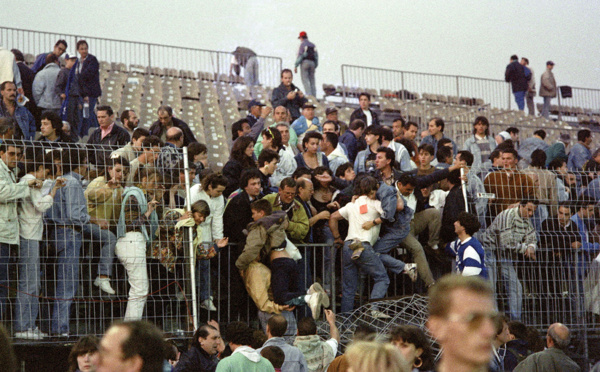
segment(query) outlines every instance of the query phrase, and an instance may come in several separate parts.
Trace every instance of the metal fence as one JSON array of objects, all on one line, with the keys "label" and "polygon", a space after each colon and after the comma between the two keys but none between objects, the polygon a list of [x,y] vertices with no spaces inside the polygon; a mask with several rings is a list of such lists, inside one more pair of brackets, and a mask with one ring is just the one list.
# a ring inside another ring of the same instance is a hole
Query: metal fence
[{"label": "metal fence", "polygon": [[[190,70],[195,73],[200,72],[214,73],[216,78],[221,74],[229,75],[229,69],[232,56],[231,52],[210,50],[196,48],[112,39],[96,37],[11,28],[0,27],[0,45],[7,49],[19,49],[25,54],[31,54],[36,56],[40,53],[50,52],[58,39],[65,39],[69,46],[67,50],[71,52],[75,52],[77,40],[84,39],[88,42],[91,54],[95,55],[99,60],[117,63],[123,63],[128,66],[133,65],[139,65],[145,67],[155,67],[182,70]],[[278,86],[280,82],[279,74],[282,68],[282,59],[278,57],[258,55],[259,73],[260,83],[264,86]]]},{"label": "metal fence", "polygon": [[440,95],[480,99],[493,107],[505,109],[510,109],[512,96],[509,84],[501,80],[488,79],[454,75],[433,74],[367,67],[343,64],[341,68],[344,97],[352,88],[374,89],[379,92],[383,89],[395,92],[407,91],[413,93],[417,93],[421,96],[425,93]]}]

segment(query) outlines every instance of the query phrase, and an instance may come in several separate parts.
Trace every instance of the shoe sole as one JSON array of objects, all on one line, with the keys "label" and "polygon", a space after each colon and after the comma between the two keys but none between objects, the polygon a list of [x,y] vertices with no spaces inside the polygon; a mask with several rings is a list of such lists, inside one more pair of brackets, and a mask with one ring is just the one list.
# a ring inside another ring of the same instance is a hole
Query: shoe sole
[{"label": "shoe sole", "polygon": [[318,296],[314,309],[312,305],[310,306],[309,307],[313,316],[313,319],[318,320],[320,317],[321,309],[323,301],[323,297],[325,297],[325,295],[321,292],[317,292],[317,296]]},{"label": "shoe sole", "polygon": [[321,285],[317,282],[316,282],[310,287],[313,289],[313,293],[318,292],[323,293],[322,306],[322,307],[327,308],[330,306],[330,301],[329,297]]}]

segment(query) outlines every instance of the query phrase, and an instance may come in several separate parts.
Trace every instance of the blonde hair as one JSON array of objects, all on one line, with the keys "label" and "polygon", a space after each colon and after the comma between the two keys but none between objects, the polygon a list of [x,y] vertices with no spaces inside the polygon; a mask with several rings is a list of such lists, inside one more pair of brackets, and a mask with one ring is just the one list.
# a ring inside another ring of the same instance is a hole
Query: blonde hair
[{"label": "blonde hair", "polygon": [[396,372],[410,372],[411,369],[409,364],[403,357],[400,351],[392,345],[388,343],[372,342],[361,341],[352,343],[347,350],[345,355],[350,367],[353,372],[381,372],[385,371]]}]

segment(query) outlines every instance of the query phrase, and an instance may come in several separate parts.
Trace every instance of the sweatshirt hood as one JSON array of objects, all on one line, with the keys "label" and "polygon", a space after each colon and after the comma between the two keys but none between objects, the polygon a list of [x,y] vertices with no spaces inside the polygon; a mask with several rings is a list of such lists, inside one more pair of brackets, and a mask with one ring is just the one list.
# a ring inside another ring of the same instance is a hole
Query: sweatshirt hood
[{"label": "sweatshirt hood", "polygon": [[248,346],[239,346],[233,353],[233,354],[238,353],[242,354],[245,357],[252,362],[257,363],[261,360],[261,355],[254,349]]}]

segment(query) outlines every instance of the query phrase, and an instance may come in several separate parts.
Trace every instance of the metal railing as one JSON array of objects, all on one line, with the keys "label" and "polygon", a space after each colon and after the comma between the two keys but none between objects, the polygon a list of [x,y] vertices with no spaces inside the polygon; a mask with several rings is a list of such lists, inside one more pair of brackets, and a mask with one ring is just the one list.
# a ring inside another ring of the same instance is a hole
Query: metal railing
[{"label": "metal railing", "polygon": [[[99,60],[129,65],[136,65],[182,70],[190,70],[196,73],[200,71],[214,73],[216,78],[221,74],[228,75],[231,58],[231,52],[211,50],[179,46],[140,42],[88,36],[30,30],[4,27],[0,27],[0,45],[7,49],[19,49],[25,54],[39,55],[37,54],[51,51],[57,40],[64,39],[68,45],[67,51],[71,53],[75,52],[77,40],[85,39],[88,43],[91,53],[96,56]],[[280,82],[279,74],[282,68],[282,58],[272,56],[258,55],[260,83],[265,86],[278,86]]]},{"label": "metal railing", "polygon": [[481,99],[492,107],[510,109],[512,97],[509,84],[501,80],[452,75],[413,72],[342,64],[341,69],[344,98],[352,88],[374,89],[380,92],[383,89],[395,92],[406,91],[419,94],[428,93],[450,96]]}]

